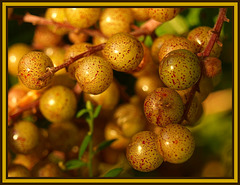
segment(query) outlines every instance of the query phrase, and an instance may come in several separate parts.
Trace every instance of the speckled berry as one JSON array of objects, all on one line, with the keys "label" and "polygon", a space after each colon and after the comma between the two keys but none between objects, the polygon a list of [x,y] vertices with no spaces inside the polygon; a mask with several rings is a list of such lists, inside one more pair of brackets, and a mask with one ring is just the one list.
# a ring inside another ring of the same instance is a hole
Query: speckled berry
[{"label": "speckled berry", "polygon": [[172,124],[177,123],[181,120],[184,110],[184,106],[181,98],[177,92],[169,88],[163,87],[157,89],[149,94],[146,98],[144,104],[144,109],[145,115],[149,122],[155,125],[160,126],[165,126],[169,124]]},{"label": "speckled berry", "polygon": [[100,17],[99,24],[101,32],[108,37],[110,37],[115,34],[117,33],[124,32],[130,32],[130,25],[133,21],[132,13],[130,9],[124,8],[108,8],[104,9]]},{"label": "speckled berry", "polygon": [[85,42],[87,41],[89,37],[86,33],[82,32],[76,33],[73,31],[71,32],[69,32],[68,37],[71,42],[75,44],[76,44],[80,43]]},{"label": "speckled berry", "polygon": [[8,72],[12,75],[17,76],[18,74],[18,64],[20,60],[23,56],[31,51],[31,47],[23,43],[17,43],[15,44],[14,44],[8,48]]},{"label": "speckled berry", "polygon": [[[45,17],[48,21],[49,20],[59,23],[63,23],[67,22],[67,19],[65,13],[65,9],[63,8],[48,8],[45,13]],[[69,30],[65,28],[61,27],[58,27],[54,25],[48,25],[48,27],[52,32],[57,34],[59,35],[63,35],[69,32]]]},{"label": "speckled berry", "polygon": [[31,177],[31,174],[29,170],[25,167],[21,165],[14,164],[8,168],[7,176],[10,177]]},{"label": "speckled berry", "polygon": [[132,12],[134,19],[138,21],[145,21],[149,19],[148,10],[148,8],[130,8]]},{"label": "speckled berry", "polygon": [[183,49],[185,49],[191,51],[192,53],[196,53],[197,52],[196,48],[193,43],[184,37],[180,37],[174,36],[176,37],[170,38],[166,41],[168,42],[164,42],[159,50],[158,57],[160,64],[162,60],[168,53],[169,53],[174,50]]},{"label": "speckled berry", "polygon": [[178,49],[180,50],[174,50],[164,57],[159,66],[159,72],[160,78],[167,87],[177,90],[181,90],[186,89],[194,85],[199,79],[201,75],[201,71],[200,62],[197,56],[193,53],[187,50],[183,49]]},{"label": "speckled berry", "polygon": [[[203,52],[206,47],[207,46],[212,35],[211,30],[212,28],[205,26],[202,26],[198,27],[189,32],[187,39],[191,41],[197,49],[197,52]],[[209,56],[215,57],[219,57],[222,49],[217,43],[215,43],[211,52]]]},{"label": "speckled berry", "polygon": [[157,149],[156,139],[156,135],[152,132],[148,131],[142,131],[133,136],[131,141],[127,148],[126,155],[129,162],[132,167],[136,170],[143,172],[148,172],[152,171],[156,169],[162,164],[163,160],[162,156],[160,154]]},{"label": "speckled berry", "polygon": [[62,86],[54,86],[49,89],[41,96],[40,101],[40,105],[39,105],[41,113],[43,114],[45,118],[52,122],[61,122],[69,120],[73,117],[76,111],[77,103],[77,102],[76,98],[74,94],[69,88]]},{"label": "speckled berry", "polygon": [[83,58],[75,72],[75,76],[80,86],[84,92],[92,94],[97,94],[101,93],[107,89],[110,85],[112,83],[113,77],[113,72],[110,63],[105,60],[104,58],[96,56],[91,56]]},{"label": "speckled berry", "polygon": [[117,71],[124,72],[126,72],[134,70],[140,63],[144,55],[144,51],[141,42],[139,42],[136,38],[131,35],[127,33],[118,33],[109,38],[103,50],[102,51],[103,55],[111,64],[113,69]]},{"label": "speckled berry", "polygon": [[199,92],[196,92],[196,95],[199,101],[202,102],[204,101],[213,90],[214,88],[212,79],[205,76],[202,76],[199,82]]},{"label": "speckled berry", "polygon": [[[88,47],[91,47],[92,45],[93,44],[82,42],[84,43],[75,44],[69,47],[66,51],[64,59],[66,61],[78,55],[87,51],[88,51]],[[80,60],[81,62],[83,58],[82,58],[77,61],[76,61],[68,66],[68,70],[67,70],[71,78],[75,79],[75,72],[78,67]]]},{"label": "speckled berry", "polygon": [[172,19],[180,12],[180,8],[148,8],[148,12],[149,16],[150,17],[155,20],[163,23],[164,22],[168,21]]},{"label": "speckled berry", "polygon": [[188,160],[192,155],[194,151],[195,147],[195,143],[194,138],[191,132],[185,127],[181,125],[177,124],[170,124],[161,129],[160,135],[158,135],[157,139],[157,143],[160,154],[163,156],[164,161],[165,161],[176,164],[182,163]]},{"label": "speckled berry", "polygon": [[158,56],[160,48],[161,48],[164,42],[174,37],[175,36],[170,34],[167,34],[163,35],[159,37],[154,40],[152,45],[151,48],[151,53],[153,60],[156,64],[159,64],[159,60]]},{"label": "speckled berry", "polygon": [[35,149],[39,143],[39,136],[40,138],[38,127],[34,124],[32,122],[26,121],[20,121],[15,123],[14,122],[13,126],[8,129],[8,143],[12,151],[19,153],[25,154],[29,153]]},{"label": "speckled berry", "polygon": [[65,8],[65,12],[68,22],[72,25],[78,28],[87,28],[95,24],[99,18],[101,11],[101,9],[99,8]]},{"label": "speckled berry", "polygon": [[24,85],[30,89],[38,90],[50,84],[52,77],[53,76],[50,76],[46,79],[42,81],[38,79],[47,71],[47,68],[53,67],[53,64],[51,60],[47,55],[42,52],[32,51],[23,56],[21,60],[19,61],[18,70],[18,74],[19,78]]}]

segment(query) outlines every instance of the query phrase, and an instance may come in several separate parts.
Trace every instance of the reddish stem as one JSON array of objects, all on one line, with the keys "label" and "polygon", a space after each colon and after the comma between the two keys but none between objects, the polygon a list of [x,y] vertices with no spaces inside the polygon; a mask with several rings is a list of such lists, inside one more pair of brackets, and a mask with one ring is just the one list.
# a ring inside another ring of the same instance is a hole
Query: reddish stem
[{"label": "reddish stem", "polygon": [[208,44],[205,49],[202,53],[198,53],[198,56],[201,57],[205,57],[209,56],[215,43],[215,42],[219,42],[219,37],[223,24],[224,21],[229,22],[229,18],[228,20],[226,16],[227,10],[227,8],[220,8],[218,18],[216,22],[212,31],[213,34],[212,35],[208,43]]},{"label": "reddish stem", "polygon": [[48,71],[43,75],[38,79],[43,81],[56,72],[61,69],[67,67],[71,64],[80,59],[84,57],[90,56],[92,54],[103,49],[105,45],[105,43],[98,45],[90,47],[89,47],[88,51],[82,53],[72,58],[70,58],[64,63],[58,66],[54,67],[48,68]]},{"label": "reddish stem", "polygon": [[19,117],[22,113],[28,110],[30,110],[39,106],[39,99],[36,100],[30,103],[25,105],[26,106],[21,107],[14,113],[8,116],[8,122],[13,121]]}]

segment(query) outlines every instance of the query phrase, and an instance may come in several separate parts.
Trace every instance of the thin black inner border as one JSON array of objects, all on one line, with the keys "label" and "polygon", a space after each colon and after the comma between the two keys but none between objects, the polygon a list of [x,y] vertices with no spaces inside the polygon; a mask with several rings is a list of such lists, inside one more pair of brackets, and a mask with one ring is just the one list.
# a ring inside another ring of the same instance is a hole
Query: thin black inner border
[{"label": "thin black inner border", "polygon": [[[234,101],[234,88],[235,90],[234,83],[234,66],[235,60],[232,66],[232,74],[233,72],[232,79],[232,130],[232,177],[227,177],[223,178],[219,177],[198,177],[198,179],[230,179],[234,179],[234,164],[235,166],[234,157],[234,149],[235,151],[234,144]],[[8,16],[7,18],[8,12],[8,8],[50,8],[48,7],[55,8],[59,8],[64,7],[62,6],[28,6],[24,7],[14,6],[6,6],[6,55],[6,59],[8,58],[8,54],[7,50],[8,46]],[[233,17],[232,23],[233,21],[232,28],[233,34],[232,43],[234,49],[234,26],[235,28],[234,21],[234,11],[235,11],[233,6],[187,6],[187,8],[224,8],[231,8],[232,10],[232,19]],[[75,178],[71,177],[67,178],[44,177],[39,178],[31,177],[26,178],[22,177],[10,177],[6,176],[6,179],[80,179],[78,180],[85,179],[118,179],[116,178]],[[148,177],[140,177],[136,178],[117,178],[120,179],[170,179],[168,178],[175,179],[197,179],[196,177],[184,177],[186,178],[180,177],[170,177],[166,178]],[[74,7],[79,7],[90,8],[88,7],[95,8],[111,8],[118,7],[119,9],[119,6],[64,6],[69,8]],[[143,5],[145,6],[121,6],[121,8],[126,8],[137,7],[137,8],[154,7],[152,6],[147,6]],[[8,75],[5,76],[7,81],[6,86],[6,96],[8,93]],[[8,151],[7,138],[7,134],[6,133],[6,150],[7,151]],[[171,6],[154,6],[155,7],[153,8],[164,7],[173,7]],[[7,103],[8,103],[8,99],[6,99],[6,110],[8,110]],[[8,64],[6,61],[6,74],[7,74]],[[7,171],[8,167],[6,164],[6,175],[8,174]],[[8,127],[6,127],[6,132],[7,133],[8,133]],[[6,158],[8,161],[8,156],[6,153]],[[232,54],[234,57],[234,50],[233,50]],[[176,7],[184,7],[182,6],[173,6]],[[239,16],[239,11],[238,13],[238,18]],[[239,29],[239,24],[238,26],[238,31]],[[239,5],[238,3],[238,7],[239,9]],[[105,1],[108,2],[110,1]],[[239,31],[238,34],[239,36]]]}]

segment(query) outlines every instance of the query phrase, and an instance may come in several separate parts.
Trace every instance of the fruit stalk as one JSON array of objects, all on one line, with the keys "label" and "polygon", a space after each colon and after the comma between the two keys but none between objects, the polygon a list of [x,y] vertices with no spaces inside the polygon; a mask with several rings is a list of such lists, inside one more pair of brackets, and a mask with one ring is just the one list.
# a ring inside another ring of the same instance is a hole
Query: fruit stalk
[{"label": "fruit stalk", "polygon": [[205,49],[202,53],[198,53],[198,56],[201,57],[208,57],[210,54],[215,43],[216,41],[218,44],[219,40],[219,36],[223,25],[224,20],[225,22],[229,22],[229,20],[226,16],[227,10],[227,8],[220,8],[218,18],[213,28],[212,33],[213,33],[208,43],[208,44]]},{"label": "fruit stalk", "polygon": [[91,47],[89,47],[88,51],[82,53],[72,58],[70,58],[64,63],[58,66],[54,67],[48,68],[46,73],[37,80],[41,80],[43,81],[48,78],[48,77],[52,75],[59,70],[65,67],[69,67],[68,66],[76,61],[81,58],[89,56],[94,53],[103,49],[105,45],[105,43]]}]

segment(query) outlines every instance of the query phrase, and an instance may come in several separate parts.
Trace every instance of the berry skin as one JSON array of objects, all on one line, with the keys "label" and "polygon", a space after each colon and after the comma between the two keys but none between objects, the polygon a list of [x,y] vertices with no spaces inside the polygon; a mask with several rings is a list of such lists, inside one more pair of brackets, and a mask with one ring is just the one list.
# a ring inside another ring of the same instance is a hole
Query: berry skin
[{"label": "berry skin", "polygon": [[68,22],[72,25],[78,28],[87,28],[95,24],[99,18],[101,11],[101,9],[99,8],[65,8],[65,12]]},{"label": "berry skin", "polygon": [[[205,26],[201,26],[199,27],[198,27],[189,32],[187,39],[191,41],[197,49],[197,52],[203,52],[206,47],[207,46],[212,34],[211,32],[210,32],[212,28]],[[216,42],[213,47],[209,56],[214,57],[219,57],[221,53],[222,47],[220,47]]]},{"label": "berry skin", "polygon": [[53,76],[49,76],[46,80],[42,81],[37,78],[40,78],[47,70],[47,68],[53,67],[53,64],[51,60],[47,55],[42,52],[32,51],[23,56],[21,60],[19,62],[18,68],[18,72],[19,78],[24,85],[30,89],[38,90],[50,84],[52,77]]},{"label": "berry skin", "polygon": [[26,121],[20,121],[15,123],[14,123],[13,127],[9,128],[8,131],[8,142],[10,147],[14,152],[18,153],[27,154],[31,152],[36,148],[39,143],[39,136],[40,138],[38,127],[34,124],[32,122]]},{"label": "berry skin", "polygon": [[8,177],[31,177],[31,174],[29,170],[25,167],[21,165],[14,164],[8,168]]},{"label": "berry skin", "polygon": [[185,127],[181,125],[177,124],[170,124],[160,130],[160,134],[157,138],[157,143],[160,154],[163,156],[164,161],[165,161],[176,164],[182,163],[188,160],[192,155],[194,151],[195,147],[195,143],[194,138],[191,132]]},{"label": "berry skin", "polygon": [[103,50],[102,51],[104,57],[109,61],[115,71],[126,72],[134,70],[140,63],[143,58],[144,55],[144,51],[141,42],[139,42],[136,38],[131,35],[127,33],[118,33],[109,38]]},{"label": "berry skin", "polygon": [[196,47],[195,47],[193,43],[184,37],[180,37],[174,36],[176,37],[170,38],[166,41],[168,42],[164,42],[159,50],[158,57],[160,64],[162,60],[162,59],[169,53],[174,50],[183,49],[185,49],[191,51],[193,53],[197,53]]},{"label": "berry skin", "polygon": [[[67,21],[64,8],[48,8],[45,14],[45,18],[49,20],[51,20],[58,23],[62,23],[67,22]],[[69,32],[69,30],[65,28],[58,27],[53,25],[49,25],[48,27],[52,32],[57,34],[59,35],[63,35]]]},{"label": "berry skin", "polygon": [[180,11],[180,8],[148,8],[148,12],[149,16],[150,17],[155,20],[163,23],[172,19],[177,16]]},{"label": "berry skin", "polygon": [[145,115],[149,122],[155,125],[160,126],[165,126],[169,124],[172,124],[177,123],[181,120],[184,110],[184,105],[180,96],[177,92],[169,88],[162,87],[157,89],[148,95],[145,100],[144,105],[144,109]]},{"label": "berry skin", "polygon": [[149,19],[148,10],[148,8],[130,8],[132,12],[134,19],[138,21],[145,21]]},{"label": "berry skin", "polygon": [[181,90],[186,89],[194,85],[199,79],[201,75],[201,71],[200,62],[197,57],[196,55],[189,51],[184,49],[180,49],[178,50],[174,50],[164,57],[159,66],[159,72],[160,78],[167,87],[177,90]]},{"label": "berry skin", "polygon": [[156,64],[159,64],[159,59],[158,57],[159,51],[162,46],[164,42],[174,37],[175,36],[170,34],[167,34],[163,35],[159,37],[154,40],[152,45],[151,48],[151,52],[153,60]]},{"label": "berry skin", "polygon": [[[64,60],[67,60],[76,56],[84,52],[88,51],[88,47],[91,47],[92,45],[93,44],[82,42],[84,43],[75,44],[69,47],[66,51],[65,55]],[[79,65],[79,63],[84,59],[82,58],[77,61],[76,61],[68,66],[68,70],[67,70],[69,75],[70,75],[71,78],[75,79],[75,72]]]},{"label": "berry skin", "polygon": [[62,86],[53,86],[53,87],[49,89],[41,96],[40,101],[40,105],[39,105],[41,113],[43,114],[46,119],[52,122],[62,122],[70,120],[74,115],[76,111],[77,103],[77,102],[76,98],[74,94],[69,88]]},{"label": "berry skin", "polygon": [[8,72],[12,75],[17,76],[18,72],[18,64],[21,58],[26,54],[31,51],[31,50],[30,46],[27,45],[23,43],[17,43],[9,47],[8,52]]},{"label": "berry skin", "polygon": [[101,15],[99,22],[100,30],[105,36],[110,37],[115,34],[123,32],[130,32],[130,25],[133,21],[133,18],[131,10],[126,8],[107,8],[105,9],[104,9]]},{"label": "berry skin", "polygon": [[113,72],[111,66],[104,58],[96,56],[90,56],[82,59],[78,67],[75,72],[75,77],[77,80],[80,86],[83,90],[84,92],[92,94],[97,94],[101,93],[107,89],[110,85],[112,83],[113,77]]},{"label": "berry skin", "polygon": [[159,153],[157,149],[156,140],[156,136],[153,132],[147,131],[143,131],[136,134],[132,137],[132,139],[127,148],[126,155],[129,162],[132,167],[136,170],[143,172],[149,172],[154,170],[160,166],[162,164],[163,160],[162,156]]}]

